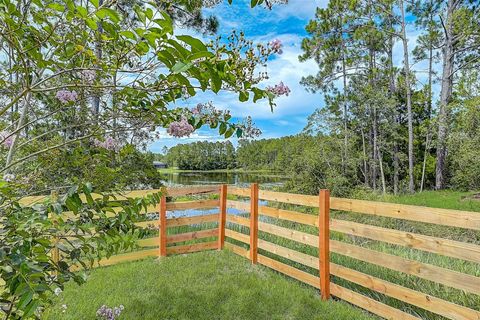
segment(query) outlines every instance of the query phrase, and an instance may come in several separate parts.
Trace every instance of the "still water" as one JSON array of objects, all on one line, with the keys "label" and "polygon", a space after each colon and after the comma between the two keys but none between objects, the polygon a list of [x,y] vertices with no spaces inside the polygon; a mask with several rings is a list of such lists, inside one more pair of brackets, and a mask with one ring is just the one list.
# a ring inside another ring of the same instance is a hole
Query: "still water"
[{"label": "still water", "polygon": [[[193,172],[162,173],[162,181],[168,186],[200,185],[217,184],[233,184],[245,187],[254,182],[258,182],[261,186],[262,189],[270,189],[282,185],[288,178],[278,173],[238,172],[208,172],[197,171]],[[167,218],[202,215],[214,213],[218,213],[218,208],[214,209],[192,209],[177,211],[167,212]],[[238,214],[242,211],[230,207],[227,211],[230,214]],[[259,205],[265,205],[266,201],[260,201]]]},{"label": "still water", "polygon": [[281,185],[285,182],[287,178],[281,174],[268,172],[269,173],[245,172],[208,172],[197,171],[193,172],[162,173],[162,180],[167,186],[190,185],[226,184],[233,184],[241,186],[245,186],[256,181],[265,188]]}]

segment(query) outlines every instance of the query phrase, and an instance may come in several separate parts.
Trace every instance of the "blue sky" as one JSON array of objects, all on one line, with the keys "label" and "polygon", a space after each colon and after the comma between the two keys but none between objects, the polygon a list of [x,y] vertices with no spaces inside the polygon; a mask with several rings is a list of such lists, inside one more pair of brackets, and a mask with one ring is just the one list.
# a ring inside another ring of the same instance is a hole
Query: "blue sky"
[{"label": "blue sky", "polygon": [[[301,40],[306,36],[305,27],[309,20],[314,17],[316,6],[325,6],[326,0],[290,0],[288,5],[275,6],[272,11],[261,7],[250,9],[250,0],[235,0],[233,5],[228,5],[226,1],[222,4],[211,9],[205,9],[205,15],[214,14],[219,20],[220,24],[218,34],[228,36],[232,30],[243,31],[248,39],[264,43],[277,38],[283,42],[283,54],[274,56],[268,64],[269,79],[261,85],[273,85],[282,81],[289,86],[292,92],[288,97],[282,97],[276,100],[277,105],[272,113],[267,102],[252,102],[240,103],[236,94],[222,92],[217,95],[212,93],[200,93],[182,105],[192,107],[199,102],[212,101],[216,107],[230,110],[234,118],[238,120],[250,115],[263,133],[260,138],[268,138],[279,137],[299,133],[306,124],[306,118],[317,108],[323,105],[322,94],[310,94],[298,83],[303,76],[316,73],[318,68],[314,61],[300,63],[297,58],[301,53]],[[221,139],[217,131],[207,128],[203,128],[188,138],[178,139],[169,137],[163,129],[159,133],[159,138],[148,147],[152,152],[160,152],[164,146],[170,147],[179,143],[186,143],[203,140],[216,141]],[[236,138],[231,138],[232,143],[236,144]],[[183,29],[177,32],[182,33]]]},{"label": "blue sky", "polygon": [[[212,93],[200,93],[181,106],[192,107],[198,103],[212,101],[216,107],[231,110],[234,120],[239,120],[250,115],[263,133],[260,138],[275,138],[299,133],[306,124],[307,118],[316,109],[324,106],[324,101],[321,93],[312,94],[306,91],[304,87],[299,84],[300,79],[304,76],[317,73],[318,67],[314,61],[298,62],[298,56],[302,53],[301,42],[306,35],[305,26],[314,16],[316,7],[324,7],[328,4],[328,0],[289,0],[288,5],[276,5],[271,11],[262,7],[250,8],[250,0],[236,0],[229,6],[226,0],[220,5],[204,11],[206,15],[214,14],[219,20],[220,24],[218,34],[227,37],[232,30],[243,31],[248,39],[258,42],[265,43],[277,38],[283,42],[283,54],[274,56],[268,64],[269,80],[262,82],[264,86],[277,84],[282,81],[289,86],[292,92],[288,97],[282,97],[276,100],[277,105],[272,113],[266,101],[254,103],[252,102],[240,103],[236,94],[222,92],[217,95]],[[217,131],[206,128],[202,128],[188,138],[176,139],[169,136],[163,128],[158,132],[160,138],[147,147],[154,152],[160,152],[164,146],[170,147],[180,143],[188,143],[201,140],[216,141],[222,140]],[[415,16],[408,15],[407,35],[410,51],[414,49],[419,33],[414,24]],[[415,64],[411,62],[411,67],[416,73],[418,87],[427,82],[427,62],[423,61]],[[397,41],[394,47],[394,64],[400,68],[403,64],[403,50],[401,41]],[[434,85],[434,96],[438,96],[438,85]],[[179,34],[190,32],[187,30],[177,30]],[[236,138],[229,138],[236,145]],[[434,68],[439,70],[439,64]],[[199,38],[203,36],[196,34]]]}]

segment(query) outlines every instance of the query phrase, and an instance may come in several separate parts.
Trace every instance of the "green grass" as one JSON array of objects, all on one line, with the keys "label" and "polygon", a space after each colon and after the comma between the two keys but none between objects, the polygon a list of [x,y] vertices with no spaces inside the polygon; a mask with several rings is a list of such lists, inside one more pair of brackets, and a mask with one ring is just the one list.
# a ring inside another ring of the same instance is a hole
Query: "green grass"
[{"label": "green grass", "polygon": [[[333,301],[325,302],[321,301],[316,290],[261,266],[252,266],[249,261],[225,250],[167,257],[161,260],[148,259],[94,270],[86,284],[80,287],[72,283],[67,285],[66,289],[57,299],[55,305],[45,312],[43,319],[94,319],[96,311],[101,305],[116,306],[123,304],[125,309],[119,319],[296,319],[374,319],[364,312],[345,303]],[[67,305],[66,312],[62,312],[62,304]]]},{"label": "green grass", "polygon": [[440,208],[451,209],[480,212],[480,199],[475,199],[471,196],[480,192],[466,192],[450,190],[443,190],[441,191],[425,191],[421,193],[399,195],[395,196],[393,195],[379,196],[377,200],[382,201],[404,204]]}]

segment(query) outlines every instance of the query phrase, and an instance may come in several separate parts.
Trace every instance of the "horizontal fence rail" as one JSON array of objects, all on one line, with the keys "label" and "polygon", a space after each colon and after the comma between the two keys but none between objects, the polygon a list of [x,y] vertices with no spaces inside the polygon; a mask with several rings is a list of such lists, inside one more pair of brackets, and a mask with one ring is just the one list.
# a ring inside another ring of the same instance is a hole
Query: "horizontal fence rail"
[{"label": "horizontal fence rail", "polygon": [[[137,240],[138,250],[133,252],[128,252],[103,259],[95,263],[94,267],[107,266],[123,262],[137,260],[149,257],[159,257],[174,254],[181,254],[206,250],[219,249],[219,243],[218,239],[220,232],[218,226],[221,225],[222,213],[225,221],[226,207],[226,194],[224,186],[217,185],[213,186],[202,186],[146,190],[134,190],[115,195],[115,201],[125,200],[136,197],[143,197],[160,192],[166,192],[158,206],[147,208],[146,213],[158,213],[158,219],[141,221],[134,223],[138,227],[153,230],[158,230],[158,236],[152,236]],[[219,213],[211,213],[193,216],[166,218],[167,211],[177,212],[190,209],[217,209]],[[212,195],[218,195],[218,199],[202,199],[191,201],[167,202],[167,197],[175,197],[189,195]],[[47,196],[25,197],[18,202],[25,206],[43,202],[50,198]],[[62,258],[59,253],[59,247],[52,249],[52,260],[57,261]],[[72,212],[63,212],[61,218],[78,219]],[[123,209],[115,206],[112,211],[106,215],[112,217]],[[68,241],[74,238],[66,237]],[[71,269],[78,270],[80,266]],[[179,226],[184,229],[177,230]],[[223,202],[223,208],[219,205]],[[222,187],[225,192],[221,193]],[[61,246],[61,241],[57,244]]]},{"label": "horizontal fence rail", "polygon": [[[321,256],[322,249],[319,242],[325,235],[325,225],[331,231],[351,237],[402,247],[408,250],[416,250],[447,257],[477,264],[480,271],[480,245],[417,233],[370,225],[366,223],[333,218],[327,223],[321,220],[321,216],[299,212],[289,208],[298,206],[322,209],[321,197],[260,190],[258,194],[258,199],[268,201],[268,205],[259,205],[258,210],[260,218],[258,229],[269,239],[273,237],[285,239],[300,244],[294,248],[318,250]],[[449,319],[480,319],[480,303],[474,309],[410,288],[380,278],[330,261],[329,272],[334,278],[329,287],[332,295],[351,303],[387,319],[421,319],[408,308],[401,310],[375,299],[376,295],[367,296],[362,292],[357,292],[337,283],[338,278],[369,290]],[[354,243],[329,239],[329,250],[333,253],[411,276],[430,281],[474,295],[476,300],[480,294],[480,277],[421,261],[364,247]],[[349,213],[383,217],[473,230],[480,230],[480,213],[403,205],[369,201],[336,198],[330,197],[330,210],[342,211]],[[320,272],[319,257],[299,251],[264,239],[260,236],[257,241],[259,250],[267,252],[268,256],[258,253],[258,263],[266,266],[322,290],[320,277],[295,267],[304,266]],[[246,212],[245,216],[227,214],[227,224],[226,236],[235,241],[225,246],[234,252],[247,258],[252,256],[250,243],[251,239],[248,230],[251,218],[246,218],[249,212],[250,188],[229,187],[228,192],[239,200],[227,200],[227,207]],[[296,224],[304,225],[306,229],[317,228],[318,234],[301,231],[290,227]],[[279,257],[294,264],[286,264],[274,257]],[[281,204],[280,208],[270,206],[270,202]],[[284,209],[286,203],[289,209]]]},{"label": "horizontal fence rail", "polygon": [[[328,190],[321,190],[317,196],[260,190],[257,184],[252,184],[251,188],[241,188],[233,186],[205,186],[168,189],[158,206],[146,211],[158,213],[158,219],[136,222],[136,226],[158,231],[158,235],[137,240],[139,251],[121,254],[101,261],[96,265],[103,266],[150,257],[155,257],[226,248],[256,264],[263,265],[319,289],[322,299],[329,299],[330,295],[348,302],[386,319],[419,319],[430,318],[430,313],[449,319],[480,320],[480,213],[360,200],[330,197]],[[468,242],[443,238],[444,234],[426,235],[413,228],[403,228],[412,222],[447,228],[458,228],[473,235],[473,241]],[[167,211],[179,211],[191,209],[213,209],[218,212],[194,216],[167,218]],[[199,195],[214,195],[207,199],[167,203],[167,196]],[[118,199],[147,196],[161,190],[137,190],[117,194]],[[433,295],[416,283],[417,279],[430,283],[439,288]],[[373,225],[371,217],[382,217],[398,223],[389,223],[388,227]],[[27,197],[19,201],[24,205],[45,201],[47,197]],[[374,267],[389,271],[393,277],[377,274]],[[450,300],[452,296],[463,296],[468,303]],[[459,271],[458,266],[472,266],[469,273]],[[454,295],[438,295],[443,291],[457,290]],[[439,265],[436,258],[449,259]],[[120,210],[113,210],[110,215],[116,214]],[[66,213],[67,217],[73,218],[73,214]],[[400,278],[408,282],[398,283]],[[235,208],[235,214],[228,211]]]}]

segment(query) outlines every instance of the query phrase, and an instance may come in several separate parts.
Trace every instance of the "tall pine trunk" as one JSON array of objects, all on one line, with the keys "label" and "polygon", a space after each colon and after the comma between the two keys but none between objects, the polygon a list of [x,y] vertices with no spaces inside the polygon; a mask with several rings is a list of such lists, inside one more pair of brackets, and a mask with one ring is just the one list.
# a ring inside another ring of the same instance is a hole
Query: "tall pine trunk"
[{"label": "tall pine trunk", "polygon": [[412,194],[414,191],[414,161],[413,146],[414,142],[413,123],[412,105],[410,79],[410,72],[409,59],[408,44],[406,34],[405,12],[404,7],[404,1],[402,0],[400,2],[400,7],[402,18],[401,23],[402,31],[402,37],[404,56],[404,65],[405,79],[406,91],[407,109],[408,131],[408,151],[409,173],[409,190]]},{"label": "tall pine trunk", "polygon": [[448,105],[451,100],[453,81],[454,55],[453,24],[452,20],[457,4],[458,4],[456,0],[448,0],[447,9],[447,16],[445,28],[445,41],[443,49],[443,69],[441,83],[440,104],[439,108],[438,123],[437,151],[436,172],[436,178],[435,189],[443,189],[445,186],[445,178],[446,144],[447,134],[448,118],[447,109]]},{"label": "tall pine trunk", "polygon": [[[97,22],[99,37],[95,45],[95,54],[97,61],[97,65],[100,65],[100,63],[102,59],[102,52],[101,35],[103,31],[102,21]],[[96,116],[94,117],[98,117],[100,110],[100,95],[97,93],[93,98],[92,113]],[[99,0],[98,4],[99,4],[100,8],[103,4],[103,0]]]},{"label": "tall pine trunk", "polygon": [[426,167],[426,163],[429,151],[430,151],[430,133],[431,127],[430,129],[431,124],[430,124],[432,109],[432,84],[433,62],[433,47],[431,43],[429,45],[429,58],[428,81],[428,95],[427,108],[428,124],[425,141],[424,160],[423,158],[422,172],[420,188],[420,192],[422,192],[424,188],[425,181]]}]

